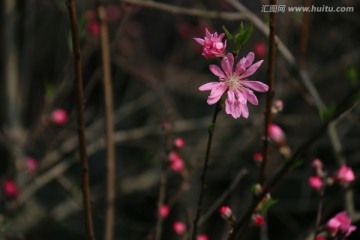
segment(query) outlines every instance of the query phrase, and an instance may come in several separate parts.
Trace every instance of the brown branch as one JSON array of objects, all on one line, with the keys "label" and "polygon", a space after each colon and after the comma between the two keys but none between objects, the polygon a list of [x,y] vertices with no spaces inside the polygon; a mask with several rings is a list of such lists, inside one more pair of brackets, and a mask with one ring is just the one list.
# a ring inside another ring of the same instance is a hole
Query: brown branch
[{"label": "brown branch", "polygon": [[67,0],[66,4],[68,8],[71,26],[72,39],[72,43],[74,56],[74,63],[76,79],[76,83],[77,113],[79,148],[81,165],[82,167],[82,181],[83,203],[85,208],[86,228],[87,236],[89,240],[95,240],[93,225],[92,213],[90,192],[89,179],[89,171],[87,159],[86,142],[85,132],[84,115],[84,108],[83,85],[83,81],[81,65],[81,57],[79,41],[77,22],[76,7],[74,0]]},{"label": "brown branch", "polygon": [[107,158],[106,161],[106,206],[105,227],[104,240],[112,240],[114,236],[115,202],[116,194],[115,186],[116,178],[116,163],[114,135],[114,126],[113,105],[112,82],[111,75],[110,50],[108,31],[108,26],[106,20],[106,14],[105,9],[101,0],[97,0],[97,12],[100,23],[100,40],[102,56],[102,76],[105,117],[105,122],[106,134],[105,138],[106,146],[105,145]]},{"label": "brown branch", "polygon": [[[263,153],[263,161],[261,167],[260,179],[260,183],[262,187],[265,182],[266,178],[267,167],[269,158],[269,140],[268,127],[272,121],[272,114],[271,110],[272,106],[272,101],[274,94],[274,90],[273,90],[275,78],[276,51],[276,41],[275,37],[276,25],[276,12],[270,12],[270,20],[269,27],[270,31],[269,42],[269,50],[268,73],[267,71],[268,79],[268,83],[269,89],[267,93],[266,106],[265,114],[264,129],[263,150],[262,155]],[[276,0],[271,0],[270,3],[272,5],[276,5]]]},{"label": "brown branch", "polygon": [[[305,67],[305,61],[307,48],[309,36],[310,23],[311,17],[311,12],[304,11],[303,16],[301,28],[300,42],[299,59],[299,64],[301,68],[304,67]],[[312,0],[305,0],[305,7],[311,7],[312,4]]]}]

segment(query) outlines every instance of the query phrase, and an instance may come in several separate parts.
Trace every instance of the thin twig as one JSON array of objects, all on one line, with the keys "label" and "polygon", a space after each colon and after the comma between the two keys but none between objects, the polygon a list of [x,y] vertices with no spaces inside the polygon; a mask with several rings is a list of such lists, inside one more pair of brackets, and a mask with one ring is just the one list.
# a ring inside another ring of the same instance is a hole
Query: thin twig
[{"label": "thin twig", "polygon": [[72,43],[74,56],[74,63],[76,79],[77,106],[77,113],[79,146],[80,158],[82,169],[82,180],[83,202],[85,208],[86,228],[87,236],[89,240],[94,240],[95,238],[94,234],[92,213],[89,180],[89,171],[87,159],[86,143],[84,117],[84,108],[83,85],[83,81],[81,65],[81,57],[79,41],[77,22],[76,7],[74,0],[67,0],[66,4],[68,8],[71,26],[72,39]]},{"label": "thin twig", "polygon": [[317,214],[315,226],[314,236],[314,240],[316,240],[316,236],[320,226],[321,222],[321,218],[323,209],[324,195],[325,195],[326,181],[327,175],[325,174],[322,178],[323,184],[319,192],[318,191],[318,196],[319,200],[317,210]]},{"label": "thin twig", "polygon": [[215,108],[213,117],[212,122],[208,129],[209,136],[208,139],[207,147],[206,151],[204,164],[201,176],[200,178],[201,182],[201,186],[198,203],[197,205],[197,209],[193,223],[193,229],[191,238],[192,240],[196,240],[198,225],[198,221],[199,223],[202,207],[203,201],[206,185],[206,181],[205,183],[209,159],[210,158],[211,148],[214,130],[215,130],[216,121],[218,114],[221,109],[221,100],[219,100],[216,105]]},{"label": "thin twig", "polygon": [[112,82],[111,75],[110,50],[108,31],[108,26],[106,20],[106,14],[105,9],[101,0],[97,0],[97,12],[100,23],[100,38],[102,57],[102,65],[103,91],[105,114],[105,121],[106,135],[105,139],[106,145],[106,157],[107,155],[106,164],[106,206],[105,227],[104,240],[112,240],[114,236],[115,201],[116,195],[115,185],[116,179],[116,158],[115,153],[114,130],[113,103]]},{"label": "thin twig", "polygon": [[[267,93],[266,106],[265,114],[264,129],[263,150],[262,148],[263,154],[263,161],[261,165],[260,182],[261,186],[265,183],[267,171],[267,167],[269,158],[269,138],[268,127],[272,121],[272,114],[271,110],[272,106],[272,101],[274,94],[273,85],[274,87],[275,75],[276,53],[276,41],[275,37],[276,25],[276,12],[271,11],[270,16],[270,21],[269,26],[270,30],[269,43],[269,53],[268,70],[267,75],[268,73],[268,83],[269,89]],[[276,0],[271,0],[270,3],[272,5],[276,5]]]},{"label": "thin twig", "polygon": [[354,98],[359,93],[360,89],[360,85],[359,85],[351,91],[337,106],[335,111],[333,115],[319,127],[317,131],[304,143],[300,146],[297,150],[288,160],[272,179],[268,183],[264,188],[263,192],[254,198],[250,206],[243,217],[237,222],[232,233],[229,235],[228,240],[239,239],[243,230],[249,221],[254,210],[263,199],[273,188],[285,175],[294,165],[306,152],[308,148],[314,144],[326,131],[328,127],[331,122],[339,117],[349,109],[355,104],[356,104]]}]

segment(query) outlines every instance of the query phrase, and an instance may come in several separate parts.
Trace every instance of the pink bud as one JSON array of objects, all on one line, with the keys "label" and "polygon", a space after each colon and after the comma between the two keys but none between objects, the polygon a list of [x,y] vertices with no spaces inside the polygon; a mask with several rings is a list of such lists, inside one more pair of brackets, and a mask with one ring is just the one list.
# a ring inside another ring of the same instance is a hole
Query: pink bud
[{"label": "pink bud", "polygon": [[178,159],[176,160],[171,162],[170,167],[170,169],[176,172],[180,172],[184,167],[184,163],[182,159]]},{"label": "pink bud", "polygon": [[253,223],[257,226],[262,226],[264,223],[264,217],[260,214],[254,214],[252,217]]},{"label": "pink bud", "polygon": [[51,115],[51,121],[56,124],[59,125],[64,125],[68,120],[68,116],[67,112],[63,109],[62,108],[58,108],[53,111]]},{"label": "pink bud", "polygon": [[353,171],[352,168],[349,167],[344,164],[343,164],[335,174],[334,178],[336,182],[337,181],[338,181],[342,183],[350,183],[354,181],[355,180],[355,176]]},{"label": "pink bud", "polygon": [[181,137],[177,138],[174,140],[174,146],[179,149],[183,148],[184,146],[184,142],[183,138],[179,138]]},{"label": "pink bud", "polygon": [[180,155],[176,152],[175,151],[171,151],[168,155],[169,162],[170,161],[175,161],[180,159],[181,161],[181,159]]},{"label": "pink bud", "polygon": [[286,139],[285,135],[283,131],[278,125],[274,124],[270,124],[268,127],[268,132],[270,139],[276,143],[281,146],[285,145],[286,141]]},{"label": "pink bud", "polygon": [[19,190],[17,184],[11,180],[5,180],[3,183],[3,190],[6,197],[11,198],[16,198],[18,196],[19,192]]},{"label": "pink bud", "polygon": [[312,165],[316,170],[320,169],[320,171],[323,167],[322,161],[319,159],[314,159],[312,163]]},{"label": "pink bud", "polygon": [[274,101],[274,102],[271,109],[272,113],[275,114],[282,111],[284,104],[282,100],[278,100]]},{"label": "pink bud", "polygon": [[161,205],[159,209],[159,216],[163,219],[167,217],[168,217],[169,213],[170,213],[170,209],[168,205]]},{"label": "pink bud", "polygon": [[25,161],[26,161],[25,164],[26,168],[29,173],[33,173],[37,170],[38,166],[38,164],[37,160],[31,157],[27,157]]},{"label": "pink bud", "polygon": [[321,189],[323,182],[322,184],[322,179],[320,177],[314,176],[312,177],[310,177],[308,181],[309,186],[314,189],[319,190]]},{"label": "pink bud", "polygon": [[253,156],[253,160],[258,164],[262,163],[263,159],[263,157],[261,153],[254,153]]},{"label": "pink bud", "polygon": [[174,222],[173,225],[173,229],[175,232],[177,234],[181,236],[181,235],[185,234],[186,230],[186,226],[183,222],[177,221],[178,222]]},{"label": "pink bud", "polygon": [[219,210],[219,212],[222,218],[223,217],[224,219],[228,219],[231,218],[232,214],[232,211],[230,207],[228,206],[221,206]]},{"label": "pink bud", "polygon": [[254,47],[254,51],[256,55],[257,55],[261,58],[264,58],[267,48],[266,50],[266,45],[262,42],[259,42],[255,43]]},{"label": "pink bud", "polygon": [[199,235],[197,236],[197,240],[209,240],[208,236],[204,234]]},{"label": "pink bud", "polygon": [[356,230],[356,226],[351,225],[351,220],[345,211],[341,212],[336,215],[327,222],[326,227],[329,233],[333,236],[337,235],[338,234],[348,236],[354,231]]},{"label": "pink bud", "polygon": [[224,33],[220,34],[220,35],[216,32],[211,34],[207,28],[205,30],[205,34],[204,39],[198,38],[194,38],[195,41],[203,47],[203,51],[202,54],[206,59],[222,57],[225,55],[226,47],[226,39],[223,43],[223,39],[225,35]]},{"label": "pink bud", "polygon": [[100,25],[98,21],[96,20],[92,20],[88,21],[86,28],[89,34],[95,37],[99,36],[100,30]]}]

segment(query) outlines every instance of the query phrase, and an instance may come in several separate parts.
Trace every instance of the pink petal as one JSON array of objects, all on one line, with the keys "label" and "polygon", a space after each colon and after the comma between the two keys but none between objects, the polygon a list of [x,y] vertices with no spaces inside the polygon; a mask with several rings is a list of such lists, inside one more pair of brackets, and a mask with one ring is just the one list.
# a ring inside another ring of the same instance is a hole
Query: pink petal
[{"label": "pink petal", "polygon": [[213,64],[209,66],[210,71],[216,76],[220,78],[220,79],[224,79],[226,77],[223,71],[216,65]]},{"label": "pink petal", "polygon": [[245,102],[245,105],[244,103],[240,104],[242,105],[241,110],[242,108],[242,115],[244,118],[248,118],[249,115],[249,111],[247,106]]},{"label": "pink petal", "polygon": [[214,104],[219,101],[224,92],[226,91],[227,87],[225,84],[221,83],[217,86],[217,87],[212,89],[210,95],[207,100],[207,103],[210,105]]},{"label": "pink petal", "polygon": [[[246,78],[246,77],[250,76],[256,72],[256,71],[261,65],[263,61],[264,60],[261,60],[257,62],[249,67],[241,76],[242,78]],[[246,61],[245,65],[245,67],[247,63]]]},{"label": "pink petal", "polygon": [[229,53],[222,59],[221,64],[222,68],[227,76],[233,75],[232,74],[232,70],[234,62],[234,58],[232,54],[230,53]]},{"label": "pink petal", "polygon": [[229,90],[227,94],[228,96],[225,103],[225,112],[228,114],[232,114],[234,107],[234,103],[235,99],[234,92],[230,90]]},{"label": "pink petal", "polygon": [[246,68],[245,67],[246,58],[243,58],[237,63],[236,68],[234,74],[235,76],[239,76],[241,73],[245,72]]},{"label": "pink petal", "polygon": [[248,80],[245,80],[241,81],[241,84],[246,87],[258,92],[264,92],[268,91],[268,86],[265,84],[261,82],[257,81]]},{"label": "pink petal", "polygon": [[208,30],[206,27],[205,32],[207,38],[211,38],[212,36],[212,35]]},{"label": "pink petal", "polygon": [[215,88],[220,84],[222,83],[219,82],[211,82],[207,83],[199,87],[200,92],[201,91],[205,91],[212,90],[214,88]]},{"label": "pink petal", "polygon": [[245,64],[244,62],[244,67],[247,68],[253,63],[254,59],[254,57],[255,57],[253,52],[249,52],[245,59],[246,59]]},{"label": "pink petal", "polygon": [[203,46],[204,44],[204,40],[200,38],[193,38],[196,42]]},{"label": "pink petal", "polygon": [[248,89],[244,90],[246,97],[247,101],[248,101],[254,105],[258,105],[258,100],[256,96],[255,96],[251,90],[246,90]]}]

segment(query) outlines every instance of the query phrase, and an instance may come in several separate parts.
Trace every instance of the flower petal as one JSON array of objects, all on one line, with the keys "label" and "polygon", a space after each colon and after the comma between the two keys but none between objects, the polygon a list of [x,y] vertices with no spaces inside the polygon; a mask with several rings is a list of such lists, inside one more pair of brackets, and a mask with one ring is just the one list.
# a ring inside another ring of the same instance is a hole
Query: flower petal
[{"label": "flower petal", "polygon": [[227,76],[231,76],[232,74],[232,70],[234,62],[234,58],[232,54],[230,53],[229,53],[222,59],[221,64],[221,66]]},{"label": "flower petal", "polygon": [[265,84],[261,82],[257,81],[248,80],[244,80],[240,82],[242,83],[241,84],[246,87],[258,92],[264,92],[268,91],[268,89],[269,87]]},{"label": "flower petal", "polygon": [[220,79],[224,79],[226,77],[223,71],[216,65],[213,64],[209,66],[210,71],[216,76],[220,78]]},{"label": "flower petal", "polygon": [[[242,74],[241,73],[241,78],[244,78],[250,76],[256,72],[256,71],[261,65],[263,61],[264,60],[261,60],[252,65]],[[246,61],[245,65],[245,67],[247,63]]]},{"label": "flower petal", "polygon": [[244,118],[248,118],[249,114],[249,111],[246,103],[242,103],[241,105],[242,115]]},{"label": "flower petal", "polygon": [[193,38],[196,42],[203,46],[204,44],[204,39],[198,38]]},{"label": "flower petal", "polygon": [[225,102],[225,112],[228,114],[232,114],[232,113],[234,109],[234,103],[235,99],[234,92],[230,90],[227,93],[228,96]]},{"label": "flower petal", "polygon": [[227,87],[224,83],[220,83],[214,88],[212,88],[211,92],[207,100],[207,102],[210,106],[211,105],[219,101],[224,92],[226,91]]},{"label": "flower petal", "polygon": [[248,101],[254,105],[258,105],[258,100],[256,96],[254,95],[253,91],[246,89],[244,90],[247,101]]},{"label": "flower petal", "polygon": [[220,84],[222,83],[219,82],[211,82],[207,83],[199,87],[200,92],[201,91],[205,91],[212,90],[214,88],[215,88]]}]

